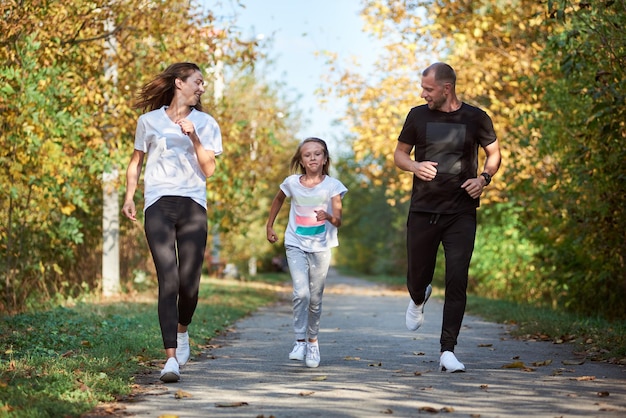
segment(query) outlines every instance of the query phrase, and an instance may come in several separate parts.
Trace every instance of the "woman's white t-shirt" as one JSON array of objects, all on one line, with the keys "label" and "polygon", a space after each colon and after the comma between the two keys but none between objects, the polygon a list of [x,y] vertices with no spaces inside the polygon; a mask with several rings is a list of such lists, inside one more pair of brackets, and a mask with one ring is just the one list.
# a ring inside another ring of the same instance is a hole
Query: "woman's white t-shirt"
[{"label": "woman's white t-shirt", "polygon": [[[191,198],[206,209],[207,205],[206,196],[206,178],[199,165],[191,139],[186,135],[182,133],[181,127],[173,122],[165,111],[168,106],[164,106],[139,116],[135,137],[134,148],[145,153],[147,158],[144,179],[144,210],[163,196],[179,196]],[[222,142],[220,129],[215,119],[206,113],[193,109],[187,117],[194,125],[196,133],[205,149],[214,151],[216,156],[222,153]]]},{"label": "woman's white t-shirt", "polygon": [[295,174],[287,177],[279,187],[291,201],[289,220],[285,234],[285,245],[297,247],[306,252],[319,252],[338,246],[337,228],[328,221],[317,221],[315,210],[323,210],[332,214],[332,198],[338,195],[342,198],[348,190],[340,181],[327,175],[321,183],[313,187],[305,187],[300,182],[301,175]]}]

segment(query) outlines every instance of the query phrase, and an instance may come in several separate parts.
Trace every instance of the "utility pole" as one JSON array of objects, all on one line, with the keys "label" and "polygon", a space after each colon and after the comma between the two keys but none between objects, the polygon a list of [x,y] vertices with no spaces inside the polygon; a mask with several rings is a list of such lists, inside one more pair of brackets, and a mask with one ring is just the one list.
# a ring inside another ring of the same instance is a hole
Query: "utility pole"
[{"label": "utility pole", "polygon": [[[109,171],[105,171],[102,176],[103,190],[103,216],[102,221],[103,235],[102,258],[102,294],[106,297],[118,294],[121,290],[120,281],[119,238],[119,199],[117,187],[119,172],[114,168]],[[114,31],[114,23],[112,18],[108,18],[105,23],[104,31],[110,34],[105,40],[106,59],[105,64],[105,78],[117,86],[118,78],[117,65],[114,59],[117,44]],[[111,139],[111,134],[108,130],[104,135],[107,142]],[[107,114],[112,110],[108,104],[104,108]],[[111,100],[110,96],[105,98]]]}]

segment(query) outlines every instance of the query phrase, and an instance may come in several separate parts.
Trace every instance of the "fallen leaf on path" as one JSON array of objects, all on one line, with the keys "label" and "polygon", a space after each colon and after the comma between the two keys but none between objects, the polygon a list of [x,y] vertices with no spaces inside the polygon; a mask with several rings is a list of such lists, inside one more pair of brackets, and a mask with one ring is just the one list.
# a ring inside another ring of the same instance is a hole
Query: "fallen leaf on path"
[{"label": "fallen leaf on path", "polygon": [[617,409],[613,407],[601,407],[597,410],[605,412],[617,411]]},{"label": "fallen leaf on path", "polygon": [[491,347],[494,345],[492,344],[478,344],[478,347]]},{"label": "fallen leaf on path", "polygon": [[441,409],[441,412],[451,413],[455,411],[453,407],[446,406]]},{"label": "fallen leaf on path", "polygon": [[595,380],[595,376],[581,376],[579,377],[572,378],[569,380],[582,381],[591,381]]},{"label": "fallen leaf on path", "polygon": [[229,403],[215,403],[216,407],[237,407],[246,406],[249,404],[246,402],[231,402]]},{"label": "fallen leaf on path", "polygon": [[317,376],[311,379],[313,381],[325,381],[327,378],[327,376]]},{"label": "fallen leaf on path", "polygon": [[562,363],[564,365],[581,365],[585,363],[585,359],[581,359],[583,360],[563,360]]},{"label": "fallen leaf on path", "polygon": [[553,360],[549,359],[547,360],[536,362],[531,363],[532,365],[537,367],[546,366],[550,365],[552,362],[552,361]]},{"label": "fallen leaf on path", "polygon": [[597,395],[599,397],[608,397],[610,395],[608,391],[600,391],[602,392],[598,392]]},{"label": "fallen leaf on path", "polygon": [[175,394],[175,398],[178,399],[189,398],[194,397],[189,393],[179,389]]},{"label": "fallen leaf on path", "polygon": [[423,374],[419,371],[415,371],[414,374],[416,376],[420,376]]},{"label": "fallen leaf on path", "polygon": [[368,365],[371,367],[380,367],[382,366],[382,362],[378,362],[380,363],[372,363]]},{"label": "fallen leaf on path", "polygon": [[508,369],[512,369],[517,368],[521,369],[526,367],[524,363],[521,361],[516,361],[511,363],[503,365],[502,368]]},{"label": "fallen leaf on path", "polygon": [[423,356],[426,354],[423,352],[413,352],[413,355],[419,356]]},{"label": "fallen leaf on path", "polygon": [[306,392],[300,392],[299,395],[304,397],[306,396],[310,396],[314,394],[316,392],[312,391],[308,391]]},{"label": "fallen leaf on path", "polygon": [[179,416],[177,415],[170,414],[166,414],[164,415],[159,415],[158,418],[179,418]]},{"label": "fallen leaf on path", "polygon": [[507,369],[519,369],[526,372],[532,372],[536,370],[532,368],[527,366],[521,361],[517,361],[515,362],[503,365],[502,368]]},{"label": "fallen leaf on path", "polygon": [[480,389],[486,390],[487,388],[488,390],[488,385],[486,384],[482,384],[481,386],[480,384]]},{"label": "fallen leaf on path", "polygon": [[393,414],[393,411],[391,409],[386,409],[380,412],[383,414],[387,414],[389,415]]},{"label": "fallen leaf on path", "polygon": [[470,418],[479,418],[482,416],[479,414],[470,414]]},{"label": "fallen leaf on path", "polygon": [[350,361],[356,361],[360,360],[360,357],[347,356],[343,359],[345,360]]},{"label": "fallen leaf on path", "polygon": [[434,413],[438,413],[439,411],[439,410],[433,407],[429,406],[422,406],[424,407],[420,407],[419,410],[422,411]]}]

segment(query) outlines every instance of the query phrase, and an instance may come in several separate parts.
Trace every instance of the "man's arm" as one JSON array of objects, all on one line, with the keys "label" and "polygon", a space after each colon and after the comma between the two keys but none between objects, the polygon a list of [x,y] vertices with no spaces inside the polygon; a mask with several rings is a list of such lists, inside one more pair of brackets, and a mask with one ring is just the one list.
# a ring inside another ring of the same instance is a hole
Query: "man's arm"
[{"label": "man's arm", "polygon": [[[498,141],[495,141],[484,148],[486,155],[486,161],[482,172],[484,172],[492,176],[497,172],[500,166],[501,156]],[[465,189],[470,196],[475,199],[480,197],[484,189],[487,185],[487,181],[485,177],[479,174],[477,178],[468,179],[460,186]]]},{"label": "man's arm", "polygon": [[495,175],[499,168],[501,163],[501,155],[498,140],[495,141],[484,148],[486,155],[486,159],[484,167],[482,172],[485,172],[491,176]]},{"label": "man's arm", "polygon": [[394,154],[394,161],[397,167],[405,171],[412,172],[421,180],[426,181],[430,181],[434,179],[437,173],[436,167],[438,164],[437,162],[427,161],[418,162],[413,160],[410,155],[413,148],[413,146],[400,141],[398,141]]}]

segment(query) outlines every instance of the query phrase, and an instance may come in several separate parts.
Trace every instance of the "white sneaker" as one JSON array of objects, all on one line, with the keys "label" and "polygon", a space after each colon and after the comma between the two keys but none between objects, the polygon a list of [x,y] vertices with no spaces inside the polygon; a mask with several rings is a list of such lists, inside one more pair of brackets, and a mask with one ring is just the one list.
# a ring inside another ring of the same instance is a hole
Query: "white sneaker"
[{"label": "white sneaker", "polygon": [[165,365],[160,374],[160,380],[166,383],[171,383],[178,382],[180,379],[179,365],[175,357],[170,357],[167,361]]},{"label": "white sneaker", "polygon": [[190,353],[189,336],[188,331],[183,333],[177,333],[177,339],[176,358],[180,366],[185,365],[190,357]]},{"label": "white sneaker", "polygon": [[289,355],[289,359],[292,360],[296,360],[303,361],[305,358],[306,351],[306,347],[307,345],[305,341],[299,342],[301,341],[296,341],[292,350]]},{"label": "white sneaker", "polygon": [[457,359],[453,352],[449,351],[446,351],[441,354],[440,361],[440,365],[441,371],[445,371],[450,373],[461,372],[465,372],[465,366],[460,362]]},{"label": "white sneaker", "polygon": [[320,360],[320,354],[318,342],[317,341],[313,343],[309,342],[306,345],[306,366],[311,368],[315,368],[319,366]]},{"label": "white sneaker", "polygon": [[420,328],[424,321],[424,315],[423,317],[425,303],[427,302],[432,293],[432,286],[428,285],[425,292],[425,298],[423,303],[419,305],[415,304],[411,298],[405,315],[406,327],[411,331],[415,331]]}]

